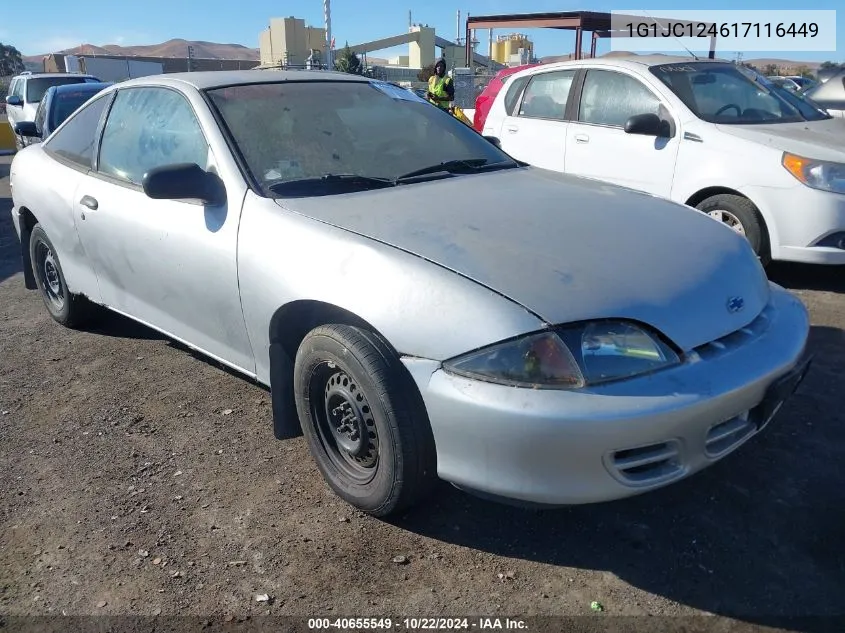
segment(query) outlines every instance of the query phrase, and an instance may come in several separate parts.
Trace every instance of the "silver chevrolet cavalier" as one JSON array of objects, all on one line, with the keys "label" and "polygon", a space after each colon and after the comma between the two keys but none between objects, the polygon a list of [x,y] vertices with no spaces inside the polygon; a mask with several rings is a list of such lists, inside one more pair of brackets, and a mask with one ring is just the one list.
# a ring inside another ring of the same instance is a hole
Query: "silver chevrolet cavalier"
[{"label": "silver chevrolet cavalier", "polygon": [[14,224],[20,238],[25,285],[39,291],[52,318],[67,327],[80,327],[104,308],[140,321],[270,388],[274,433],[279,440],[304,433],[319,470],[337,495],[363,511],[382,517],[419,502],[439,477],[475,494],[512,502],[546,505],[582,504],[626,497],[671,484],[719,460],[762,430],[807,372],[808,314],[800,300],[768,280],[745,238],[692,208],[612,185],[540,170],[515,161],[489,140],[406,90],[372,79],[325,72],[243,71],[159,75],[119,83],[87,102],[44,142],[17,153],[11,168]]}]

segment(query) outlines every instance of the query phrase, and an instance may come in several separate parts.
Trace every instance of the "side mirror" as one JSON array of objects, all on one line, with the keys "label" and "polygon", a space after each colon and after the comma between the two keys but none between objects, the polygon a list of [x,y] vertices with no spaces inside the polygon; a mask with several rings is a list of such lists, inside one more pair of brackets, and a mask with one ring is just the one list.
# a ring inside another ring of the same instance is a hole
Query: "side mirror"
[{"label": "side mirror", "polygon": [[634,115],[627,119],[624,127],[624,131],[629,134],[633,134],[649,136],[669,136],[668,124],[657,115],[653,113],[642,114]]},{"label": "side mirror", "polygon": [[184,163],[164,166],[152,169],[143,176],[142,187],[147,196],[154,199],[187,200],[199,200],[206,204],[214,206],[222,204],[226,198],[225,186],[219,176],[204,170],[195,163]]},{"label": "side mirror", "polygon": [[19,122],[14,125],[14,130],[17,135],[24,137],[41,137],[34,122],[24,121],[23,122]]},{"label": "side mirror", "polygon": [[20,96],[16,95],[8,95],[5,99],[7,105],[14,106],[23,106],[23,101]]},{"label": "side mirror", "polygon": [[501,142],[499,138],[494,136],[485,135],[484,138],[489,142],[498,148],[501,149]]}]

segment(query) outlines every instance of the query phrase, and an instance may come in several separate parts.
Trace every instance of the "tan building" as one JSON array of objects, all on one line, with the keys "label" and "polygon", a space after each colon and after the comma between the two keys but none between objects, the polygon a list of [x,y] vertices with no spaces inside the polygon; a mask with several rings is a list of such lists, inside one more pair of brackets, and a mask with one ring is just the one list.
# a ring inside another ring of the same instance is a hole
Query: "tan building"
[{"label": "tan building", "polygon": [[307,26],[303,19],[292,17],[272,18],[268,28],[261,32],[259,37],[260,49],[260,65],[282,65],[301,66],[306,64],[313,51],[317,51],[320,61],[326,61],[326,34],[323,28]]},{"label": "tan building", "polygon": [[533,59],[534,55],[534,43],[523,34],[514,33],[507,35],[499,35],[492,46],[492,56],[493,60],[501,64],[515,64],[526,63],[524,58]]}]

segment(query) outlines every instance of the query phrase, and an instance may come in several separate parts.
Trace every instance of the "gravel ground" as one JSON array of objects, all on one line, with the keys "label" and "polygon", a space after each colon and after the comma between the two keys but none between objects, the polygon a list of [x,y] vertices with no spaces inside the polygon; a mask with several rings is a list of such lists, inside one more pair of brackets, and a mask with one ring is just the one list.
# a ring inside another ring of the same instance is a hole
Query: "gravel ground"
[{"label": "gravel ground", "polygon": [[[840,379],[845,369],[845,276],[842,269],[777,266],[771,276],[800,295],[812,312],[815,365],[803,386],[761,436],[710,469],[667,489],[623,502],[551,511],[523,511],[477,500],[443,483],[430,504],[390,523],[369,518],[340,502],[322,481],[301,438],[280,442],[272,437],[268,392],[121,317],[110,318],[95,332],[73,332],[51,321],[37,293],[23,290],[17,239],[11,224],[7,158],[0,158],[0,595],[0,630],[3,617],[42,615],[183,615],[236,620],[264,614],[310,616],[586,615],[582,622],[603,625],[622,615],[651,616],[649,622],[681,622],[653,616],[726,615],[725,626],[755,624],[795,630],[829,630],[821,616],[845,615],[845,472],[842,459],[845,431]],[[784,616],[814,616],[787,627]]]}]

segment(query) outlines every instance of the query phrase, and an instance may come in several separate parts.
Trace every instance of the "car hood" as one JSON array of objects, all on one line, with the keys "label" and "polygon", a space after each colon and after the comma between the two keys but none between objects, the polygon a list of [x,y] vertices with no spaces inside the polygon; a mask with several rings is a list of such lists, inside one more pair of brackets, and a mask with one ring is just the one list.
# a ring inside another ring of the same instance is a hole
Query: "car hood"
[{"label": "car hood", "polygon": [[724,133],[768,146],[774,149],[797,154],[810,158],[839,162],[845,162],[845,125],[840,117],[827,120],[792,123],[745,125],[718,125],[719,130]]},{"label": "car hood", "polygon": [[[351,194],[276,200],[286,209],[393,246],[457,272],[524,306],[550,325],[599,318],[626,318],[649,324],[686,351],[746,326],[768,302],[769,286],[763,270],[744,238],[692,208],[615,186],[533,168],[519,168]],[[726,305],[741,296],[745,308],[732,313]]]}]

